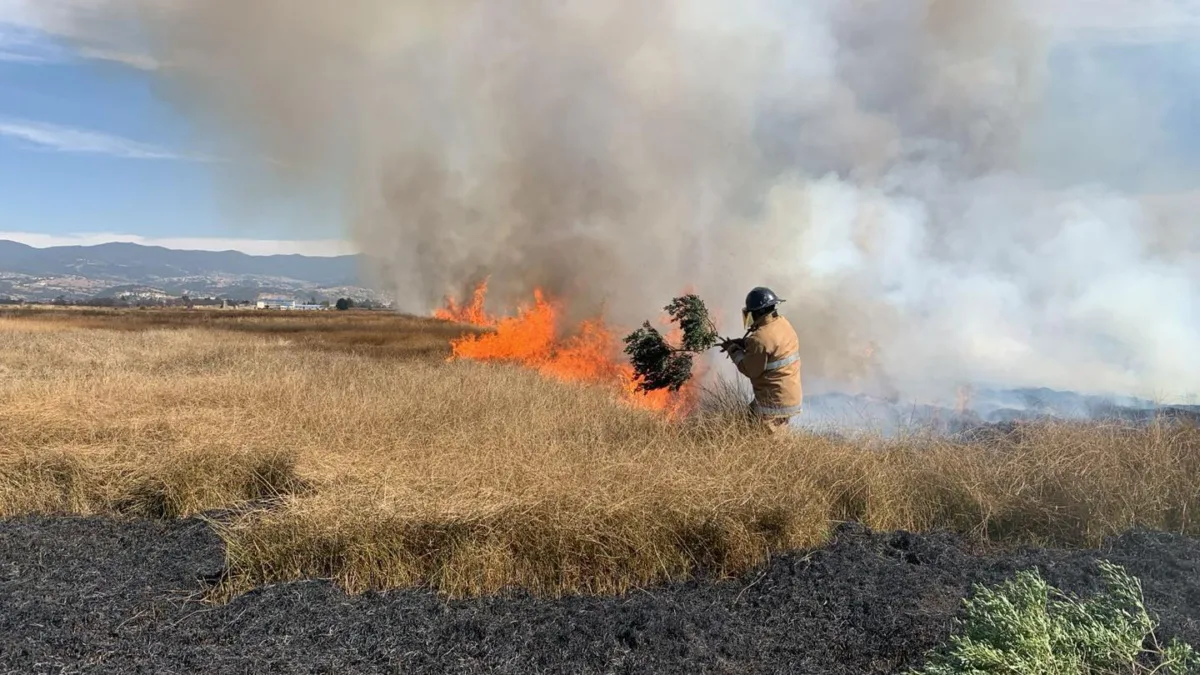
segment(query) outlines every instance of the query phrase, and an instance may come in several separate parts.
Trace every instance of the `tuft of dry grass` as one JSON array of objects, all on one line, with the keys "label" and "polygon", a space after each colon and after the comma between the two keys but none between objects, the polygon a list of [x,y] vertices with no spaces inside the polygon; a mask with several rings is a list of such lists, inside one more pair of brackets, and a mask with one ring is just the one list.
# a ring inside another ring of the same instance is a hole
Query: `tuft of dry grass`
[{"label": "tuft of dry grass", "polygon": [[533,372],[489,364],[446,362],[427,350],[381,350],[331,347],[340,337],[369,332],[392,345],[460,333],[462,328],[409,317],[245,317],[252,329],[231,329],[229,324],[153,323],[119,314],[64,318],[33,315],[0,319],[0,515],[70,513],[176,518],[226,508],[237,512],[212,521],[227,545],[227,575],[213,597],[225,598],[266,583],[305,578],[332,578],[352,592],[427,584],[452,597],[490,593],[513,585],[544,594],[620,592],[669,579],[742,573],[779,551],[818,545],[835,521],[856,520],[878,530],[955,530],[982,542],[1090,545],[1135,525],[1200,535],[1200,429],[1165,422],[1142,428],[1066,423],[1029,425],[973,443],[933,437],[843,439],[802,433],[773,438],[751,424],[736,391],[717,389],[696,416],[675,424],[624,404],[608,390],[545,380]]}]

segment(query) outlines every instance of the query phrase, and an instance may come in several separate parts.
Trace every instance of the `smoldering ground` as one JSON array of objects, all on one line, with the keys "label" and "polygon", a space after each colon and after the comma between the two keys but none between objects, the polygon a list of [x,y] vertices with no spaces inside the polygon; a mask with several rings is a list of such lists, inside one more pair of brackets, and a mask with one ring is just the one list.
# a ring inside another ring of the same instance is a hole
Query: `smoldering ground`
[{"label": "smoldering ground", "polygon": [[[1200,239],[1179,210],[1152,208],[1140,193],[1095,177],[1113,175],[1164,144],[1159,133],[1162,101],[1137,93],[1129,81],[1096,73],[1073,109],[1062,108],[1050,59],[1071,13],[1035,12],[1036,3],[940,0],[637,0],[592,1],[257,0],[113,0],[97,3],[46,3],[45,21],[86,49],[147,53],[161,94],[194,122],[198,138],[221,145],[224,156],[271,160],[221,168],[238,196],[263,200],[314,194],[343,204],[346,229],[407,310],[422,312],[487,275],[496,307],[512,306],[539,286],[562,298],[575,316],[602,311],[622,326],[655,316],[671,296],[691,286],[734,323],[745,290],[762,283],[778,290],[802,336],[807,382],[916,398],[950,396],[963,381],[1173,397],[1200,390]],[[1090,7],[1094,20],[1119,7]]]}]

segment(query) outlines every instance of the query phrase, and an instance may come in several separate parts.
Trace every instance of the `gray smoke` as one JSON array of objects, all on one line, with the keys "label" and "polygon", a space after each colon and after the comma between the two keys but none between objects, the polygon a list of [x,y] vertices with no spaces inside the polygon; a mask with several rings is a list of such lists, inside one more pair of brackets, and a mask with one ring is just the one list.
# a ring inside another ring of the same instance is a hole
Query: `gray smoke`
[{"label": "gray smoke", "polygon": [[[998,0],[547,0],[111,0],[88,9],[60,6],[52,20],[88,48],[145,48],[156,62],[159,91],[193,119],[202,138],[223,143],[226,155],[270,158],[271,174],[237,173],[230,182],[249,195],[333,194],[344,204],[346,228],[407,311],[424,312],[488,275],[496,309],[525,300],[536,285],[563,298],[577,316],[601,310],[625,327],[655,316],[671,297],[690,286],[723,312],[727,334],[737,331],[737,309],[750,286],[768,284],[791,302],[784,306],[803,340],[807,388],[828,386],[922,399],[951,397],[962,382],[1178,397],[1200,389],[1200,240],[1184,209],[1163,208],[1098,184],[1045,179],[1064,159],[1042,127],[1053,90],[1047,67],[1050,31],[1017,3]],[[1072,130],[1075,166],[1116,165],[1152,146],[1156,102],[1136,101],[1100,75],[1092,90],[1103,96]]]}]

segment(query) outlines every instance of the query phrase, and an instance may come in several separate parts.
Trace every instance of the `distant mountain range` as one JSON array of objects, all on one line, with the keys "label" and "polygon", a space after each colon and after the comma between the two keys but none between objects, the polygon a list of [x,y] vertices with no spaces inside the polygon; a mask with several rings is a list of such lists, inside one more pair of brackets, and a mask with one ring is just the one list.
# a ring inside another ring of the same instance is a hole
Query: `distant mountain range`
[{"label": "distant mountain range", "polygon": [[365,286],[360,278],[360,256],[319,257],[298,255],[255,256],[235,251],[186,251],[129,243],[112,243],[90,246],[68,246],[37,248],[11,241],[0,240],[0,297],[31,301],[45,301],[61,298],[73,300],[107,297],[178,297],[185,294],[195,297],[217,297],[249,301],[261,294],[285,294],[330,300],[345,296],[383,301],[381,294]]}]

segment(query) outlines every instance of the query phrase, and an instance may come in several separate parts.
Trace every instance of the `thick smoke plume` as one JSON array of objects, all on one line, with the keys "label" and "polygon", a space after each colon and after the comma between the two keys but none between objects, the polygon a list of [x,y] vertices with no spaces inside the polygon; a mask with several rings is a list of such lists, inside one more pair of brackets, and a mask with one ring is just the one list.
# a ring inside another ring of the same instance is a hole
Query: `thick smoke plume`
[{"label": "thick smoke plume", "polygon": [[[232,154],[269,158],[275,188],[336,197],[345,207],[346,228],[408,311],[424,312],[488,275],[497,307],[527,299],[535,285],[563,298],[580,315],[600,311],[622,326],[655,316],[672,296],[691,287],[722,312],[732,333],[743,296],[752,285],[767,284],[790,301],[784,308],[801,333],[808,391],[826,384],[917,398],[954,396],[955,386],[968,382],[1175,397],[1200,390],[1200,240],[1195,226],[1106,187],[1046,182],[1046,137],[1033,133],[1051,98],[1047,29],[1016,3],[994,0],[331,0],[115,0],[86,9],[60,6],[49,19],[93,49],[118,40],[147,50],[158,64],[159,90]],[[1135,141],[1147,135],[1153,105],[1121,128]],[[1094,116],[1113,109],[1098,100]]]}]

